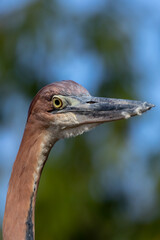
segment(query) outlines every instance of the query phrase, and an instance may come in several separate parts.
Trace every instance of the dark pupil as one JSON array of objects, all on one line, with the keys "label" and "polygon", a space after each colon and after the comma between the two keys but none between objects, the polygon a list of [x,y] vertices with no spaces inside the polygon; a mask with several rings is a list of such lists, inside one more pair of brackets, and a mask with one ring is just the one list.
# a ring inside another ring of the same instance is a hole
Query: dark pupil
[{"label": "dark pupil", "polygon": [[60,101],[59,100],[55,100],[55,105],[59,106],[60,105]]}]

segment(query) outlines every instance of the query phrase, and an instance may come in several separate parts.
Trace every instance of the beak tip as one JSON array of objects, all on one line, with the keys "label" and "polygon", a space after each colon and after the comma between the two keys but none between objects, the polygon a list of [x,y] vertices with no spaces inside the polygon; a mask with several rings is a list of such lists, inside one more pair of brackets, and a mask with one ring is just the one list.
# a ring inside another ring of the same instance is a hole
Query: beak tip
[{"label": "beak tip", "polygon": [[144,102],[143,105],[144,105],[144,109],[149,110],[154,107],[155,107],[155,105],[150,103]]},{"label": "beak tip", "polygon": [[124,117],[123,118],[127,119],[133,116],[138,115],[140,116],[141,115],[145,112],[149,110],[154,107],[156,106],[147,102],[139,102],[136,104],[135,105],[133,109],[129,111],[130,110],[126,111],[124,111],[120,114]]},{"label": "beak tip", "polygon": [[135,110],[136,115],[143,115],[141,114],[149,110],[154,107],[155,107],[155,105],[145,102],[144,102],[139,106],[135,109]]}]

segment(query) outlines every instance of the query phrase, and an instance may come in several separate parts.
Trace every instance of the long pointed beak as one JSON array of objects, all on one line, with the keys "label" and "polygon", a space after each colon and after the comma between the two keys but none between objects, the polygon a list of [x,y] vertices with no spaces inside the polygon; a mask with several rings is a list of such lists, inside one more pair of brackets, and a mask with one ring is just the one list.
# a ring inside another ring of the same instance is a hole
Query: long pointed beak
[{"label": "long pointed beak", "polygon": [[83,96],[85,97],[79,97],[76,99],[80,102],[77,105],[68,107],[67,111],[73,112],[79,115],[81,115],[82,119],[80,119],[86,123],[99,123],[113,121],[123,119],[127,119],[131,117],[136,115],[140,115],[153,107],[154,107],[154,105],[146,102],[137,101],[120,99],[109,98],[105,98],[88,96]]}]

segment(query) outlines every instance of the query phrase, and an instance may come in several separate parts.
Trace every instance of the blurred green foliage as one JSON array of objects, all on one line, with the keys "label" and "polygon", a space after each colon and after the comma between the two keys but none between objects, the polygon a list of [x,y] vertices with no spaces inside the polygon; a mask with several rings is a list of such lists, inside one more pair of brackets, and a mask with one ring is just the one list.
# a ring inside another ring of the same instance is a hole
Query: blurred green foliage
[{"label": "blurred green foliage", "polygon": [[[126,198],[122,193],[114,198],[109,197],[104,192],[99,180],[102,171],[109,166],[111,161],[115,164],[123,159],[123,153],[129,138],[129,131],[132,119],[129,123],[125,121],[109,124],[100,129],[101,135],[97,132],[89,133],[89,137],[83,136],[68,140],[62,143],[58,143],[58,148],[62,148],[62,152],[58,153],[54,156],[54,148],[43,171],[38,192],[36,210],[36,239],[77,240],[93,239],[98,240],[110,239],[111,240],[156,240],[160,239],[160,232],[159,228],[160,222],[158,213],[154,221],[146,222],[138,222],[130,220],[126,213]],[[81,33],[84,43],[83,47],[77,46],[76,52],[85,51],[93,52],[101,59],[104,66],[104,70],[99,89],[97,89],[97,95],[124,98],[136,99],[135,74],[132,68],[130,59],[131,47],[131,37],[127,31],[123,28],[123,22],[117,11],[114,11],[115,7],[113,1],[110,1],[110,6],[99,13],[92,14],[85,17],[78,15],[67,14],[64,9],[60,8],[56,1],[50,1],[38,0],[20,10],[0,17],[0,93],[1,109],[7,97],[14,92],[20,92],[31,99],[39,89],[44,85],[48,83],[47,66],[47,60],[52,54],[57,56],[57,48],[59,52],[57,57],[62,58],[72,46],[73,30],[68,34],[68,38],[61,41],[61,46],[57,47],[56,34],[59,27],[62,31],[69,26]],[[1,125],[5,122],[2,109],[0,112]],[[53,82],[55,77],[56,60],[53,67]],[[154,156],[156,166],[159,155]],[[149,157],[153,160],[153,155]],[[151,174],[155,171],[151,169]]]}]

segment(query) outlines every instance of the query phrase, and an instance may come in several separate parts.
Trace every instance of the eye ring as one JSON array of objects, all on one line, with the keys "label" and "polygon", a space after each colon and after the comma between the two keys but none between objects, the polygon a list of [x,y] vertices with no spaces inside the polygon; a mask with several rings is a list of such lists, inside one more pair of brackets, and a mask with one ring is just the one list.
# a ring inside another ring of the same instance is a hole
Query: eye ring
[{"label": "eye ring", "polygon": [[61,109],[63,106],[63,101],[61,99],[57,97],[53,97],[52,102],[55,109]]}]

